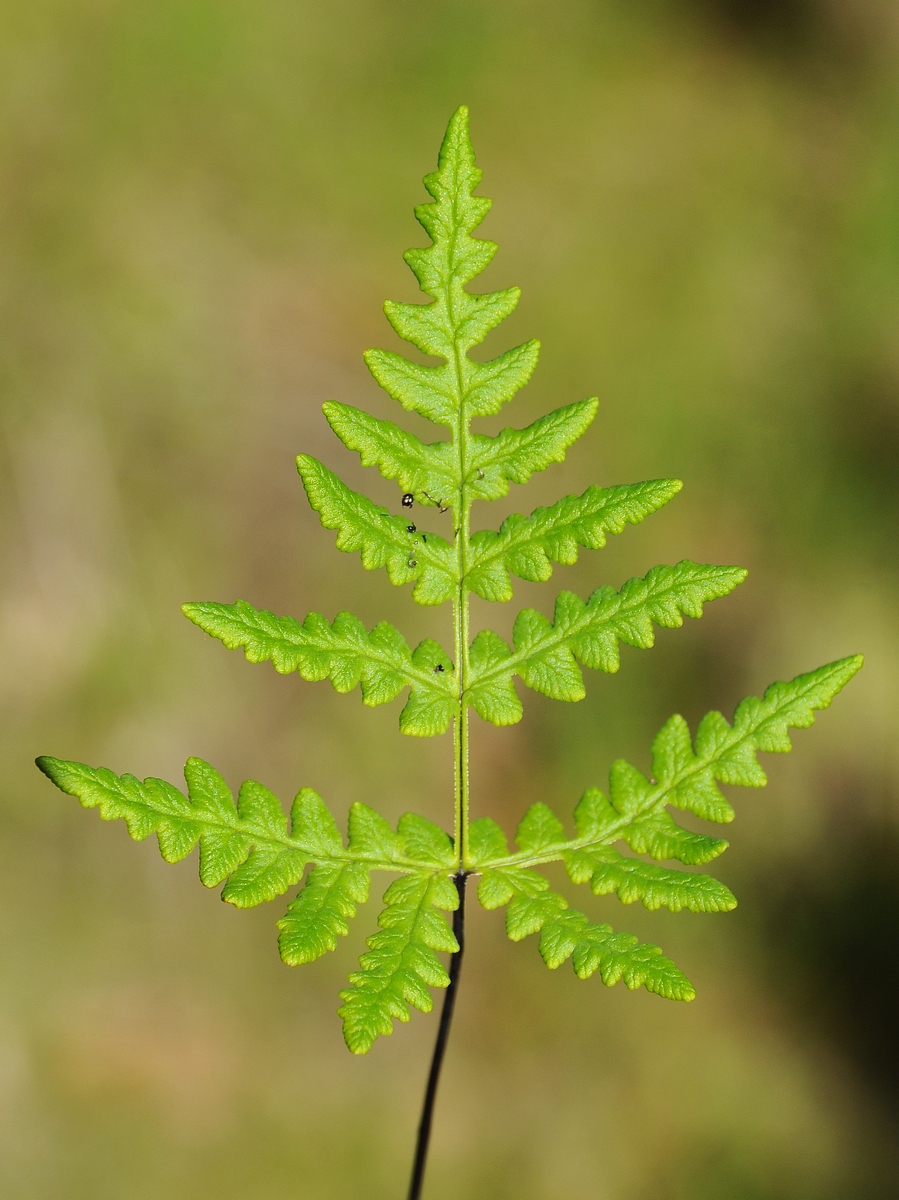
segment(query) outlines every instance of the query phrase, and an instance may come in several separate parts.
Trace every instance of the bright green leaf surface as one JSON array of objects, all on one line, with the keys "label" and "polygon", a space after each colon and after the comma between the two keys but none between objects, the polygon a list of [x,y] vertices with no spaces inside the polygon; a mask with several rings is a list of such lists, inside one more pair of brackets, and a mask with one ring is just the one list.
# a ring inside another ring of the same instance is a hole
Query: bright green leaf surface
[{"label": "bright green leaf surface", "polygon": [[706,602],[729,593],[746,577],[742,568],[706,566],[685,560],[673,567],[657,566],[643,579],[632,579],[618,592],[608,587],[597,589],[585,603],[573,593],[563,592],[557,599],[553,623],[533,608],[520,612],[513,629],[514,652],[490,630],[479,633],[471,647],[471,671],[468,699],[479,715],[495,724],[511,724],[521,716],[513,700],[512,677],[518,674],[527,686],[554,699],[576,701],[586,695],[579,665],[614,673],[619,668],[619,641],[644,649],[654,645],[654,625],[671,628],[681,626],[684,614],[698,619]]},{"label": "bright green leaf surface", "polygon": [[430,1012],[434,1004],[428,987],[447,987],[450,978],[435,952],[455,952],[458,944],[447,922],[438,910],[453,911],[459,904],[455,886],[444,876],[407,875],[391,883],[384,897],[386,907],[378,919],[382,930],[367,939],[368,950],[360,959],[361,970],[350,976],[351,988],[340,992],[345,1004],[338,1011],[344,1022],[344,1035],[348,1048],[355,1053],[366,1053],[378,1036],[392,1033],[394,1019],[409,1021],[409,1004],[423,1012]]},{"label": "bright green leaf surface", "polygon": [[593,846],[564,855],[565,865],[571,880],[576,883],[589,882],[595,895],[614,893],[625,905],[640,900],[647,909],[654,910],[663,907],[675,912],[685,909],[694,912],[728,911],[736,906],[736,901],[729,889],[709,876],[666,868],[638,859],[625,857],[609,846]]},{"label": "bright green leaf surface", "polygon": [[369,890],[369,869],[362,862],[338,862],[319,865],[311,871],[301,892],[289,905],[285,916],[278,922],[279,934],[278,944],[282,960],[292,966],[311,962],[337,947],[337,937],[348,934],[348,920],[356,915],[356,905],[367,901]]},{"label": "bright green leaf surface", "polygon": [[485,871],[479,889],[479,898],[485,907],[494,908],[508,904],[506,925],[508,935],[514,942],[540,932],[539,950],[548,967],[555,969],[571,957],[578,978],[585,979],[598,972],[603,983],[610,986],[622,979],[630,990],[640,987],[669,999],[692,1000],[696,992],[686,976],[655,946],[641,942],[633,935],[614,932],[609,925],[592,923],[584,914],[569,908],[566,899],[549,889],[546,879],[534,872],[500,867]]},{"label": "bright green leaf surface", "polygon": [[346,552],[360,552],[364,569],[371,570],[386,567],[391,583],[400,585],[415,581],[413,598],[422,605],[438,605],[451,597],[454,583],[454,564],[450,545],[438,535],[409,531],[407,517],[392,515],[359,493],[352,491],[321,463],[307,455],[299,455],[297,463],[311,506],[319,513],[323,526],[337,531],[337,548]]},{"label": "bright green leaf surface", "polygon": [[[575,810],[576,837],[570,840],[557,816],[543,802],[531,806],[516,831],[517,854],[509,854],[503,833],[489,818],[473,823],[472,865],[484,872],[478,894],[488,908],[513,900],[512,878],[521,892],[531,865],[562,860],[574,883],[589,882],[595,895],[614,893],[625,903],[642,902],[645,907],[698,912],[728,911],[737,904],[729,889],[709,876],[667,868],[619,853],[611,844],[621,840],[632,852],[656,859],[675,859],[688,866],[709,861],[724,851],[728,842],[680,828],[667,810],[668,805],[720,823],[732,820],[733,810],[717,787],[717,782],[761,787],[767,780],[755,756],[760,752],[787,752],[791,747],[788,730],[812,725],[815,711],[825,709],[863,664],[860,656],[853,656],[768,688],[762,699],[751,697],[741,702],[730,725],[720,713],[712,712],[702,719],[693,745],[683,718],[671,717],[653,743],[654,782],[622,759],[614,763],[610,774],[610,799],[596,788],[588,789]],[[511,928],[516,931],[527,926],[524,914],[544,910],[518,902]]]},{"label": "bright green leaf surface", "polygon": [[[415,494],[421,503],[427,503],[426,496],[439,500],[445,497],[455,501],[460,485],[458,456],[451,442],[424,443],[391,422],[376,418],[351,406],[330,402],[322,408],[333,430],[348,448],[359,453],[363,466],[376,466],[385,478],[397,481],[402,491]],[[408,532],[409,518],[403,518],[402,531]]]},{"label": "bright green leaf surface", "polygon": [[[735,588],[746,574],[738,567],[681,563],[656,567],[618,590],[601,586],[585,601],[567,590],[558,596],[552,621],[533,608],[523,609],[514,622],[512,646],[488,629],[469,644],[469,592],[494,602],[512,598],[512,576],[541,583],[554,571],[665,505],[682,486],[672,479],[588,490],[505,520],[498,531],[471,532],[471,503],[499,498],[564,456],[596,417],[595,398],[563,406],[522,429],[507,427],[494,437],[470,430],[471,420],[494,415],[527,383],[538,361],[539,343],[533,339],[478,363],[467,354],[514,310],[520,295],[516,287],[476,295],[465,288],[495,257],[495,243],[471,236],[491,206],[474,192],[480,180],[463,107],[450,120],[435,171],[424,179],[431,200],[414,211],[432,243],[404,254],[429,302],[385,303],[385,314],[398,335],[441,363],[425,365],[388,350],[368,350],[364,359],[377,382],[402,408],[450,429],[450,437],[432,443],[350,405],[327,402],[324,415],[343,444],[403,490],[403,502],[392,512],[351,489],[318,460],[302,453],[296,461],[311,505],[342,551],[359,553],[365,570],[385,568],[392,584],[413,584],[413,598],[425,606],[452,600],[455,665],[433,639],[411,648],[395,627],[383,621],[370,630],[347,611],[330,622],[313,611],[302,622],[239,602],[185,604],[186,616],[226,646],[310,681],[329,679],[339,693],[360,686],[365,705],[381,705],[410,689],[399,719],[403,733],[431,737],[455,722],[457,763],[453,824],[457,842],[426,818],[407,813],[394,829],[372,807],[351,806],[347,847],[320,796],[304,788],[295,799],[289,823],[277,798],[259,783],[245,782],[236,802],[221,776],[201,759],[188,760],[186,794],[166,783],[44,757],[37,764],[57,785],[108,820],[123,819],[137,841],[156,834],[163,857],[177,863],[199,845],[201,880],[239,908],[257,905],[307,880],[279,923],[281,956],[290,965],[311,962],[334,948],[369,891],[371,870],[394,872],[376,932],[341,998],[346,1043],[361,1054],[414,1008],[431,1011],[431,987],[446,987],[450,979],[439,955],[459,948],[444,914],[458,908],[457,871],[479,872],[478,897],[488,910],[507,906],[507,930],[513,941],[538,933],[543,960],[553,969],[570,958],[576,973],[686,1001],[695,995],[688,979],[656,948],[575,911],[534,867],[562,860],[572,882],[653,909],[725,912],[736,903],[727,887],[707,875],[657,864],[668,859],[690,867],[714,860],[728,842],[678,826],[671,809],[723,824],[734,814],[718,784],[764,785],[756,754],[790,750],[789,729],[807,727],[862,664],[860,657],[841,660],[740,703],[731,725],[715,711],[702,719],[694,739],[680,716],[668,720],[652,746],[652,778],[622,759],[611,766],[609,796],[591,787],[576,806],[574,838],[545,803],[531,805],[517,828],[515,852],[491,817],[468,822],[468,707],[497,726],[514,724],[523,714],[514,679],[548,696],[574,702],[585,695],[581,667],[617,672],[620,642],[643,649],[653,646],[656,626],[674,628]],[[417,528],[416,505],[452,511],[452,541]]]},{"label": "bright green leaf surface", "polygon": [[467,482],[468,495],[472,499],[494,500],[508,494],[509,483],[524,484],[535,473],[546,469],[550,464],[563,462],[568,447],[584,433],[595,417],[598,402],[593,398],[561,408],[539,419],[524,429],[505,428],[495,437],[471,434]]},{"label": "bright green leaf surface", "polygon": [[119,776],[107,769],[42,757],[37,765],[61,790],[78,798],[85,808],[98,808],[104,820],[123,819],[135,841],[156,833],[163,858],[178,863],[199,843],[201,880],[210,888],[225,882],[223,898],[241,909],[275,898],[299,882],[308,863],[314,863],[304,886],[278,923],[280,956],[291,966],[313,961],[334,948],[369,891],[369,873],[376,869],[401,873],[384,896],[388,907],[380,919],[382,932],[370,938],[360,974],[350,977],[355,986],[343,995],[347,1042],[356,1053],[365,1052],[379,1033],[391,1031],[390,1017],[409,1018],[405,1000],[428,1012],[432,1004],[427,986],[446,987],[447,975],[434,951],[454,952],[458,944],[440,912],[457,908],[458,894],[450,877],[457,866],[452,840],[434,823],[411,813],[401,818],[396,832],[375,810],[357,802],[349,812],[349,845],[345,849],[333,819],[316,792],[303,788],[291,808],[291,829],[278,798],[254,780],[243,783],[236,803],[225,781],[210,765],[195,757],[186,764],[187,796],[164,780]]},{"label": "bright green leaf surface", "polygon": [[429,640],[421,643],[413,653],[396,628],[383,621],[369,632],[353,614],[339,613],[331,625],[321,614],[310,613],[302,623],[291,617],[278,617],[266,610],[258,610],[242,600],[231,605],[208,602],[183,605],[187,617],[230,649],[243,648],[247,659],[255,663],[271,661],[280,674],[297,672],[309,682],[330,678],[336,691],[347,692],[360,685],[364,704],[374,706],[391,701],[408,685],[412,691],[400,719],[403,732],[423,737],[446,731],[454,712],[453,665],[438,644]]},{"label": "bright green leaf surface", "polygon": [[508,601],[513,595],[510,574],[537,583],[551,578],[554,563],[569,565],[577,563],[579,547],[599,549],[605,545],[606,535],[622,533],[627,523],[636,524],[668,502],[682,487],[677,480],[658,480],[608,488],[590,487],[580,496],[567,496],[551,506],[537,508],[529,518],[516,513],[506,519],[498,532],[486,530],[475,533],[471,539],[471,550],[466,580],[467,586],[483,598],[492,601]]}]

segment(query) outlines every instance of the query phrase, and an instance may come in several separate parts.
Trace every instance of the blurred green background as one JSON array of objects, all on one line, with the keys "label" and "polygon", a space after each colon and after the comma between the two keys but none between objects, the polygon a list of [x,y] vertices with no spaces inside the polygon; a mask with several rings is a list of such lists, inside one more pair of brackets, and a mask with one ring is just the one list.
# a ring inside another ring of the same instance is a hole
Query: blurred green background
[{"label": "blurred green background", "polygon": [[375,899],[335,955],[298,971],[279,964],[274,927],[282,903],[239,913],[199,886],[194,859],[175,867],[55,791],[31,764],[39,752],[176,780],[189,753],[213,761],[233,783],[257,777],[288,801],[300,785],[315,786],[341,815],[354,799],[450,821],[449,741],[401,738],[396,704],[378,709],[228,654],[180,617],[183,600],[243,598],[281,613],[352,608],[363,620],[393,619],[410,639],[448,636],[446,610],[425,610],[334,547],[307,506],[292,460],[305,449],[394,507],[397,489],[362,469],[329,433],[319,407],[329,397],[397,416],[361,363],[366,346],[400,347],[380,313],[383,298],[419,298],[400,252],[425,240],[411,215],[451,111],[466,102],[492,211],[482,228],[501,245],[482,287],[522,285],[520,309],[486,344],[491,353],[536,334],[545,347],[537,377],[494,427],[598,392],[598,422],[567,460],[479,517],[488,523],[588,485],[676,475],[687,486],[671,507],[543,586],[518,585],[515,604],[474,613],[504,632],[521,602],[548,608],[560,587],[584,592],[683,557],[749,566],[749,582],[647,653],[625,648],[620,676],[590,675],[584,703],[564,706],[529,693],[521,726],[474,729],[475,809],[513,825],[529,803],[543,798],[565,813],[619,754],[646,767],[651,736],[673,710],[689,718],[857,650],[869,656],[864,672],[787,758],[768,759],[769,789],[737,793],[733,846],[718,871],[742,902],[728,917],[652,914],[585,897],[587,910],[665,946],[698,985],[689,1007],[545,970],[532,943],[507,943],[500,916],[476,910],[438,1115],[427,1197],[496,1200],[886,1200],[899,1194],[897,771],[899,358],[899,12],[890,0],[132,0],[6,0],[0,9],[0,561],[2,828],[0,996],[0,1194],[9,1200],[324,1200],[403,1197],[435,1017],[416,1016],[362,1060],[344,1050],[335,995],[375,922]]}]

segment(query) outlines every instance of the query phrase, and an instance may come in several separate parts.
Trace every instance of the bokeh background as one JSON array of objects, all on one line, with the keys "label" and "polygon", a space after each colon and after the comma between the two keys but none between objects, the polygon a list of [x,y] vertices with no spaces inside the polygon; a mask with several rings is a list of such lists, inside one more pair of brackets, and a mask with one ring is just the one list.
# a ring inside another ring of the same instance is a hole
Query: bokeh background
[{"label": "bokeh background", "polygon": [[897,771],[899,359],[899,9],[889,0],[8,0],[0,8],[0,562],[2,829],[0,833],[0,1193],[9,1200],[324,1200],[403,1197],[435,1017],[416,1016],[363,1060],[347,1055],[335,1015],[336,993],[375,922],[375,899],[334,956],[296,971],[279,964],[274,927],[282,902],[239,913],[197,884],[195,860],[173,867],[56,791],[31,765],[39,752],[176,780],[189,753],[213,761],[234,784],[257,777],[288,801],[301,784],[317,787],[340,815],[358,798],[395,817],[410,808],[450,821],[450,744],[401,737],[396,704],[376,710],[228,653],[180,617],[183,600],[244,598],[279,612],[353,610],[367,622],[391,618],[410,638],[448,635],[446,610],[424,610],[334,546],[306,505],[292,459],[308,450],[393,507],[397,489],[362,469],[328,432],[319,405],[331,397],[397,416],[361,363],[366,346],[400,347],[380,313],[383,298],[419,298],[400,252],[425,240],[411,216],[451,111],[466,102],[493,210],[483,228],[501,248],[482,285],[524,287],[520,309],[486,344],[490,353],[537,334],[545,347],[537,377],[493,428],[598,392],[598,422],[568,458],[480,518],[490,522],[588,485],[676,475],[687,485],[671,507],[543,586],[518,585],[515,604],[474,613],[504,632],[521,602],[548,608],[562,586],[585,592],[686,556],[749,566],[748,583],[648,652],[625,649],[619,676],[589,675],[587,700],[571,707],[528,693],[524,722],[509,731],[475,725],[475,809],[513,825],[537,798],[566,812],[621,754],[646,767],[651,736],[673,710],[691,719],[823,662],[863,650],[867,668],[789,757],[768,759],[770,787],[738,794],[732,850],[716,865],[742,904],[728,917],[652,914],[585,896],[587,910],[665,946],[698,985],[689,1007],[545,970],[532,942],[508,944],[499,915],[472,909],[468,955],[440,1102],[427,1196],[499,1200],[886,1200],[899,1194]]}]

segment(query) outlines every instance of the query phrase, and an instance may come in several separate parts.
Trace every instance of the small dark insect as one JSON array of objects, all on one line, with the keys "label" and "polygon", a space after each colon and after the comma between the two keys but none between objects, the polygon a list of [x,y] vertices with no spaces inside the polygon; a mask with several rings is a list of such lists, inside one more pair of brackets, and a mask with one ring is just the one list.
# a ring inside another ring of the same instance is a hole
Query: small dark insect
[{"label": "small dark insect", "polygon": [[426,534],[423,534],[422,536],[422,540],[425,544],[427,542],[427,538]]},{"label": "small dark insect", "polygon": [[402,497],[402,506],[406,508],[412,508],[414,501],[414,497],[412,493],[405,493]]},{"label": "small dark insect", "polygon": [[416,527],[413,523],[406,526],[408,532],[411,534],[416,532]]},{"label": "small dark insect", "polygon": [[434,668],[434,671],[440,673],[444,672],[444,666],[438,663]]},{"label": "small dark insect", "polygon": [[444,505],[442,501],[436,500],[427,493],[423,493],[424,496],[437,506],[440,513],[443,514],[448,511],[448,506]]},{"label": "small dark insect", "polygon": [[410,558],[408,561],[408,566],[411,568],[415,568],[417,565],[417,561],[414,559]]}]

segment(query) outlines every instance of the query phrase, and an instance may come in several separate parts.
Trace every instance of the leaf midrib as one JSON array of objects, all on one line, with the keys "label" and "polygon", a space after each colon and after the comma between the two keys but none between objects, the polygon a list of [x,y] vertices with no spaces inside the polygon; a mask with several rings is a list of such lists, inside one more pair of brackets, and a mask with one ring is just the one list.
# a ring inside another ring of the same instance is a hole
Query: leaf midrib
[{"label": "leaf midrib", "polygon": [[[248,621],[242,622],[244,626],[269,641],[281,640],[290,647],[300,649],[309,648],[322,653],[341,652],[376,661],[405,676],[439,692],[455,697],[455,691],[449,679],[444,678],[444,672],[439,675],[419,669],[410,661],[403,659],[398,663],[396,657],[389,651],[373,645],[369,642],[365,647],[346,640],[339,645],[340,635],[333,632],[333,622],[327,624],[333,641],[328,642],[306,630],[304,623],[296,621],[297,629],[303,633],[303,642],[291,636],[280,627],[281,618],[276,618],[279,623],[279,633],[275,635]],[[366,638],[370,640],[371,632],[366,630]],[[247,649],[245,642],[242,648]]]},{"label": "leaf midrib", "polygon": [[[404,854],[390,859],[376,855],[354,852],[350,849],[322,854],[288,835],[274,835],[241,818],[235,807],[233,819],[220,812],[211,813],[207,809],[186,814],[174,808],[169,809],[161,804],[135,800],[103,788],[119,802],[136,805],[165,818],[177,820],[182,823],[241,834],[257,848],[266,845],[290,850],[301,854],[310,862],[320,865],[345,865],[352,862],[366,862],[372,869],[391,870],[417,874],[439,874],[453,870],[453,863],[439,866],[431,862],[421,862]],[[193,804],[190,799],[185,798],[187,805]]]},{"label": "leaf midrib", "polygon": [[[598,628],[645,606],[650,601],[658,600],[682,587],[682,583],[675,582],[663,589],[641,599],[620,604],[614,613],[597,621],[596,616],[590,609],[590,599],[587,600],[584,613],[576,619],[561,633],[557,625],[551,625],[551,632],[540,637],[526,649],[517,650],[481,674],[475,671],[470,690],[501,675],[514,672],[517,666],[549,649],[561,644],[576,636],[592,623]],[[617,597],[622,598],[619,591]]]},{"label": "leaf midrib", "polygon": [[[581,533],[574,528],[582,521],[602,519],[606,509],[616,504],[614,496],[598,510],[581,512],[557,524],[547,519],[547,515],[555,508],[566,500],[583,500],[585,493],[577,495],[566,496],[552,505],[542,506],[529,515],[520,514],[525,518],[519,525],[507,530],[484,530],[475,535],[488,534],[489,538],[483,553],[476,555],[472,570],[476,570],[529,543],[537,543],[557,534],[566,534],[577,538],[579,547],[589,548],[581,539]],[[596,488],[601,495],[607,496],[617,488],[632,486],[639,487],[639,485],[616,485],[610,488]],[[603,525],[602,533],[612,532],[608,526]],[[628,517],[624,521],[629,524],[639,523]],[[663,481],[646,481],[646,484],[655,484]],[[620,503],[626,502],[623,496]]]}]

